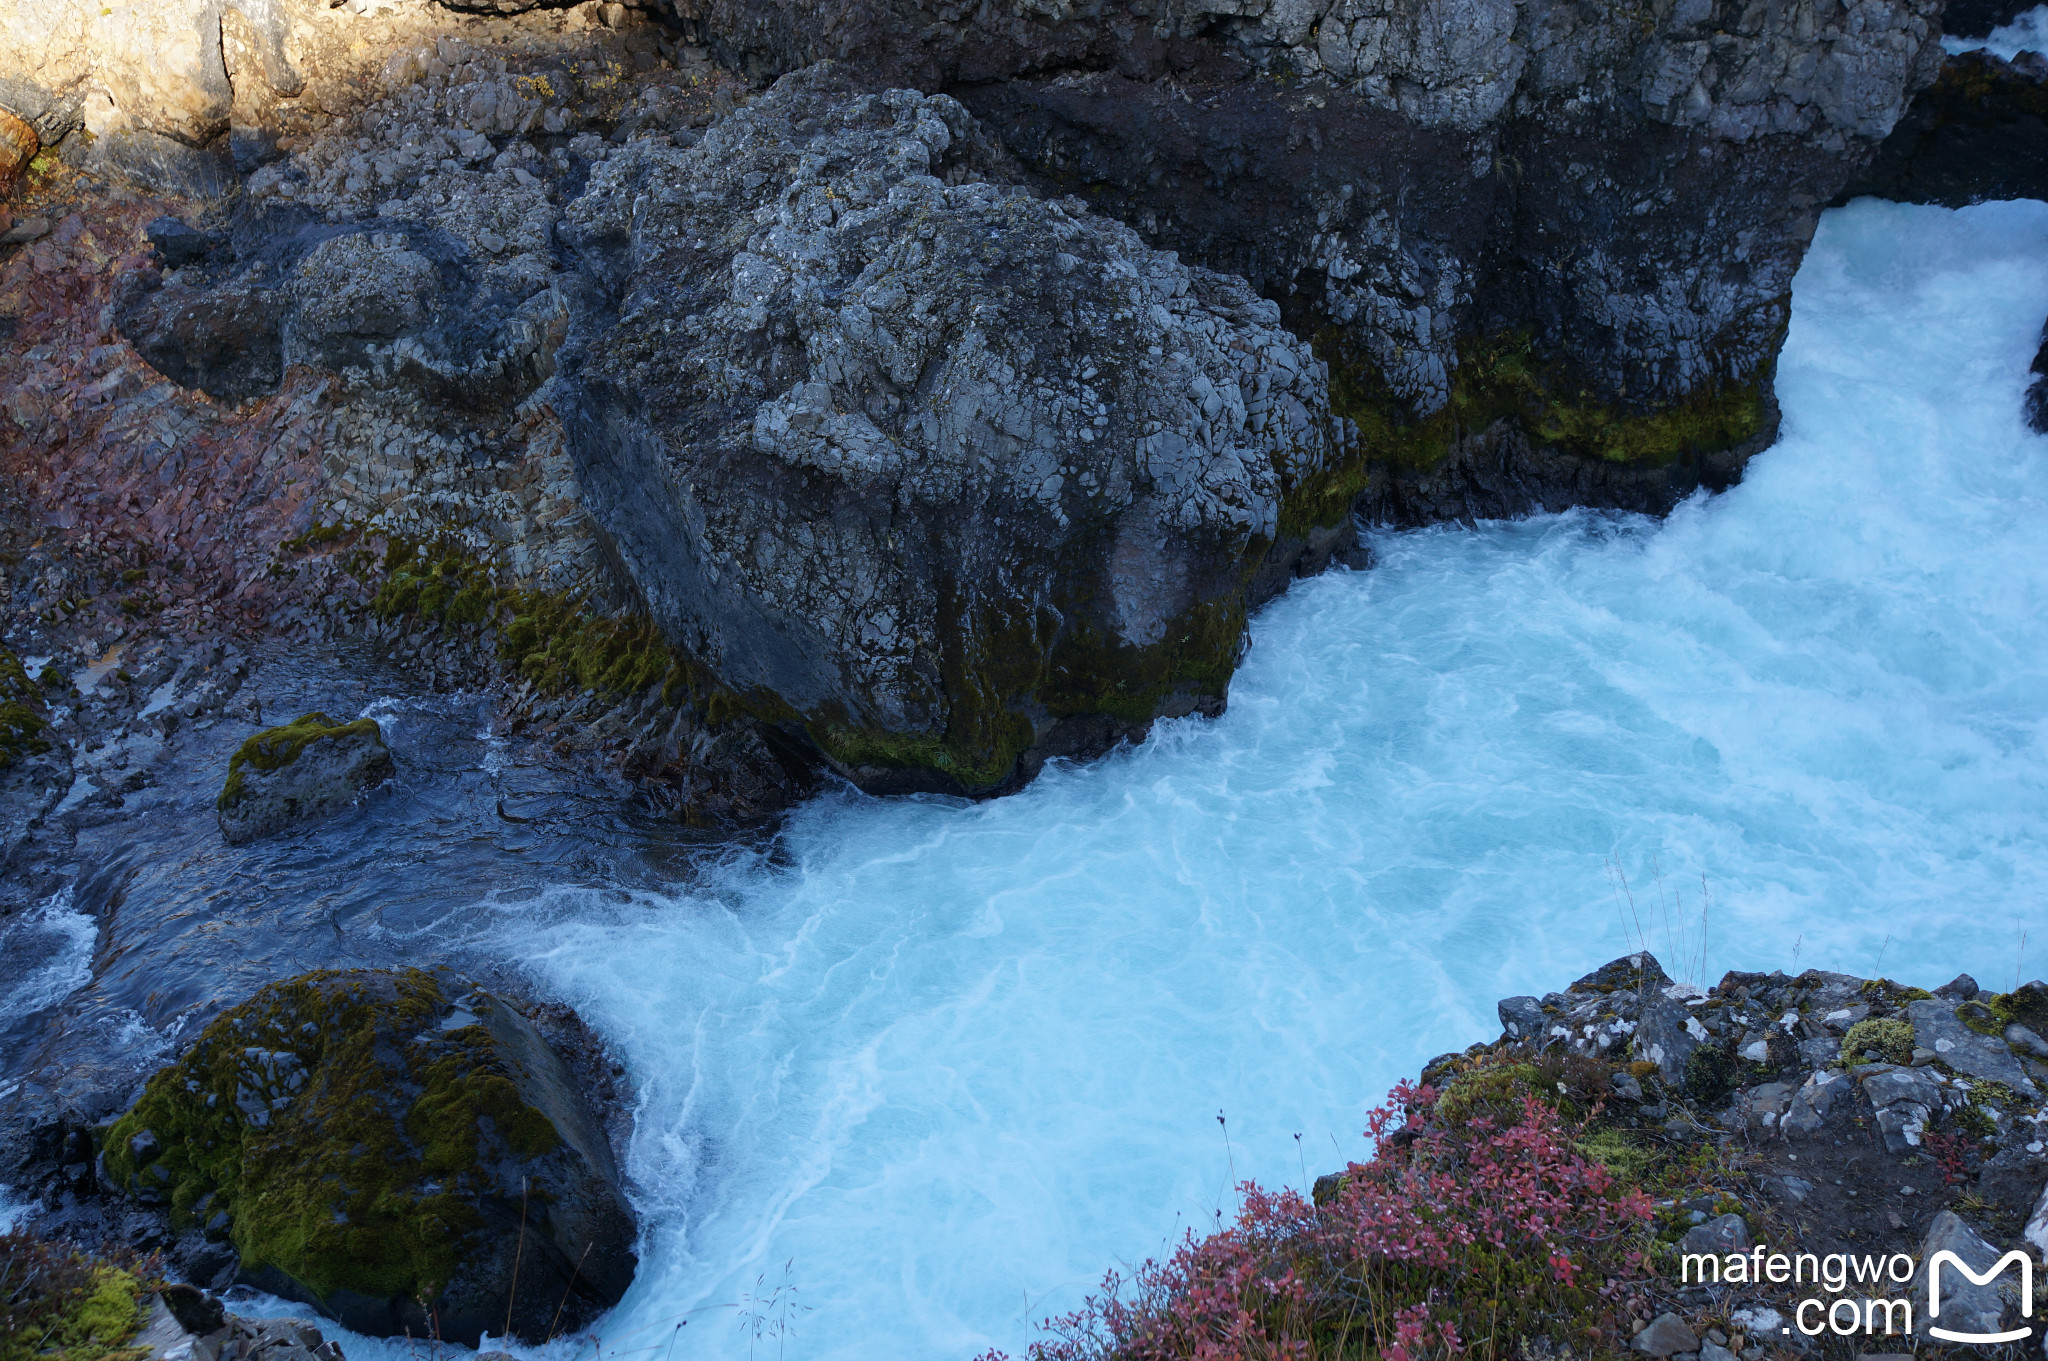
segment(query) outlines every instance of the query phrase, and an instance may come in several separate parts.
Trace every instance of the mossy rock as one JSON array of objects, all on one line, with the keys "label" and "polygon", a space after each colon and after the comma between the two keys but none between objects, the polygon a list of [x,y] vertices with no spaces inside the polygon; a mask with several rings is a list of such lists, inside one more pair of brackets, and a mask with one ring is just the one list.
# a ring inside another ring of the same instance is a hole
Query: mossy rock
[{"label": "mossy rock", "polygon": [[486,1330],[541,1341],[556,1327],[570,1331],[619,1299],[633,1276],[634,1224],[608,1144],[566,1067],[531,1024],[506,1004],[448,974],[363,970],[318,972],[270,986],[213,1022],[183,1059],[152,1077],[137,1104],[110,1127],[104,1161],[113,1183],[144,1202],[167,1205],[174,1225],[227,1236],[239,1254],[245,1281],[312,1304],[356,1331],[375,1336],[434,1335],[473,1346]]},{"label": "mossy rock", "polygon": [[225,839],[240,844],[282,830],[293,822],[333,812],[394,775],[395,765],[376,721],[368,718],[338,724],[323,713],[312,711],[285,725],[268,729],[249,737],[231,757],[225,782],[217,803],[217,817]]}]

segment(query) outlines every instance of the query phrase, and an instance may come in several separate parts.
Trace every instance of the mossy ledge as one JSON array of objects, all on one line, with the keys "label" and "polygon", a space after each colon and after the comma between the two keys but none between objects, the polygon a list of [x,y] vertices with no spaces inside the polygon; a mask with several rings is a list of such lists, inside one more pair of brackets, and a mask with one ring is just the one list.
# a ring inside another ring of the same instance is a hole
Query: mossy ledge
[{"label": "mossy ledge", "polygon": [[[1632,412],[1574,386],[1562,364],[1540,358],[1529,335],[1518,332],[1471,340],[1461,346],[1448,400],[1440,411],[1417,420],[1343,328],[1322,322],[1312,326],[1312,347],[1329,366],[1332,411],[1354,423],[1360,433],[1354,454],[1338,461],[1289,497],[1282,510],[1281,534],[1301,536],[1312,527],[1335,524],[1374,489],[1430,477],[1468,440],[1510,422],[1534,448],[1577,464],[1562,499],[1580,503],[1589,487],[1604,482],[1669,482],[1669,489],[1615,497],[1622,509],[1661,509],[1696,484],[1719,486],[1738,475],[1742,461],[1774,428],[1775,408],[1770,395],[1773,371],[1768,365],[1749,380],[1706,384],[1656,409]],[[1520,481],[1543,481],[1525,469]]]},{"label": "mossy ledge", "polygon": [[[243,1277],[315,1304],[360,1332],[437,1336],[470,1342],[511,1315],[518,1335],[541,1341],[558,1300],[568,1299],[565,1327],[614,1302],[632,1273],[632,1227],[606,1147],[560,1065],[529,1025],[485,993],[444,987],[446,976],[411,970],[320,971],[269,986],[214,1021],[180,1061],[152,1076],[136,1105],[112,1124],[103,1141],[108,1179],[138,1199],[166,1207],[173,1225],[228,1238],[240,1255]],[[516,1250],[524,1253],[524,1297],[508,1281]]]}]

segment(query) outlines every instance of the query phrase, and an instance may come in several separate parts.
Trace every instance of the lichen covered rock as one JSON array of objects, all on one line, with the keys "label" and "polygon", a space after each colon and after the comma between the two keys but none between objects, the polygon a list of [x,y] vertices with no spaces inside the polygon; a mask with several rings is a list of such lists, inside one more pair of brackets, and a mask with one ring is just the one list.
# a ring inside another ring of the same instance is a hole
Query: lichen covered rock
[{"label": "lichen covered rock", "polygon": [[368,718],[337,724],[323,713],[315,712],[251,736],[231,757],[227,777],[217,804],[217,817],[225,839],[237,844],[279,831],[294,821],[330,813],[392,776],[396,767],[376,721]]},{"label": "lichen covered rock", "polygon": [[570,1330],[619,1299],[634,1271],[634,1223],[609,1146],[566,1067],[529,1022],[503,1002],[443,973],[366,971],[319,972],[268,987],[215,1021],[180,1061],[154,1075],[137,1104],[111,1127],[104,1146],[107,1175],[144,1203],[167,1205],[174,1224],[228,1238],[240,1255],[243,1280],[317,1306],[353,1330],[374,1335],[433,1335],[474,1345],[483,1331],[500,1332],[509,1313],[513,1334],[538,1342],[555,1326]]},{"label": "lichen covered rock", "polygon": [[602,302],[565,350],[559,396],[586,499],[662,626],[762,713],[800,724],[840,769],[870,789],[993,790],[1029,776],[1048,754],[1103,748],[1161,715],[1220,710],[1262,567],[1278,573],[1349,529],[1344,503],[1317,526],[1294,511],[1338,453],[1344,430],[1329,418],[1324,368],[1244,281],[1185,264],[1076,202],[1034,198],[957,101],[907,90],[858,94],[823,66],[788,77],[689,149],[647,139],[604,162],[563,223]]}]

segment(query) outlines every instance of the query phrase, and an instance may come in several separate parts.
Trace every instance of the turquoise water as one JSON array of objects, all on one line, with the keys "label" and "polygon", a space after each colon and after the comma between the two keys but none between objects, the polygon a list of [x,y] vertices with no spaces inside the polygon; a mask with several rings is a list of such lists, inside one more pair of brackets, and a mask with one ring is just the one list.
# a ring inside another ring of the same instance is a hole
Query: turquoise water
[{"label": "turquoise water", "polygon": [[[1785,431],[1734,491],[1689,503],[1664,522],[1587,514],[1379,537],[1377,568],[1304,581],[1260,616],[1225,718],[1163,724],[1150,742],[987,805],[827,795],[797,814],[771,853],[733,852],[674,893],[604,880],[488,899],[464,935],[562,993],[617,1047],[639,1100],[629,1167],[647,1228],[640,1279],[597,1337],[555,1344],[560,1356],[965,1359],[994,1344],[1019,1352],[1039,1317],[1074,1306],[1109,1265],[1139,1259],[1233,1208],[1232,1176],[1297,1184],[1362,1152],[1365,1111],[1431,1054],[1494,1036],[1497,997],[1553,989],[1642,940],[1681,978],[1710,981],[1725,969],[1822,966],[1939,984],[1963,968],[2004,987],[2048,957],[2048,444],[2020,426],[2019,399],[2048,305],[2048,204],[1987,205],[1962,212],[1861,203],[1828,214],[1802,274],[1778,382]],[[408,1351],[345,1338],[352,1361]]]}]

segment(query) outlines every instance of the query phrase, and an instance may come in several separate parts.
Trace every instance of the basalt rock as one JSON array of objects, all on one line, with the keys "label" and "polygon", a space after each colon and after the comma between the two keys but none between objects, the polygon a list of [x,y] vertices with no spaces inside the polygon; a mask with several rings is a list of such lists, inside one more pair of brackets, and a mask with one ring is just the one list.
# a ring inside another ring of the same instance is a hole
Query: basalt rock
[{"label": "basalt rock", "polygon": [[184,1058],[151,1078],[141,1098],[106,1133],[104,1163],[113,1184],[145,1203],[166,1206],[175,1226],[226,1238],[239,1254],[243,1281],[314,1305],[353,1330],[376,1336],[429,1335],[474,1346],[485,1330],[541,1342],[557,1328],[570,1331],[620,1298],[634,1272],[634,1225],[609,1145],[565,1064],[529,1021],[499,999],[443,973],[366,971],[319,972],[269,987],[214,1021]]},{"label": "basalt rock", "polygon": [[1956,207],[1989,200],[2048,197],[2048,57],[2024,51],[2010,61],[1978,49],[1947,58],[1936,81],[1920,93],[1866,170],[1851,181],[1840,196],[1844,199],[1862,195]]},{"label": "basalt rock", "polygon": [[231,843],[246,842],[281,831],[295,822],[331,813],[392,776],[396,767],[375,720],[366,718],[339,724],[318,712],[303,715],[290,724],[265,730],[249,738],[231,757],[227,775],[217,802],[217,818],[224,837]]},{"label": "basalt rock", "polygon": [[1348,432],[1329,418],[1323,367],[1243,281],[1186,265],[1083,206],[1027,193],[960,103],[944,96],[854,94],[829,67],[788,77],[688,150],[641,141],[599,167],[562,228],[585,257],[589,297],[563,360],[562,409],[587,499],[657,620],[761,712],[799,723],[840,769],[870,789],[992,790],[1029,776],[1047,755],[1094,752],[1162,715],[1219,710],[1252,603],[1305,559],[1329,554],[1348,529],[1341,504],[1319,527],[1310,500],[1341,458]]}]

